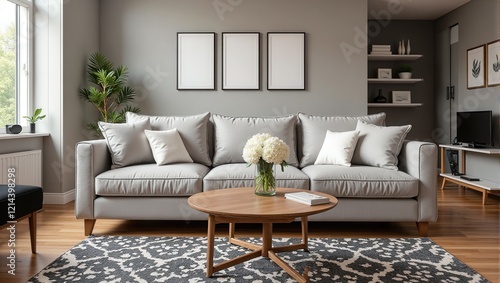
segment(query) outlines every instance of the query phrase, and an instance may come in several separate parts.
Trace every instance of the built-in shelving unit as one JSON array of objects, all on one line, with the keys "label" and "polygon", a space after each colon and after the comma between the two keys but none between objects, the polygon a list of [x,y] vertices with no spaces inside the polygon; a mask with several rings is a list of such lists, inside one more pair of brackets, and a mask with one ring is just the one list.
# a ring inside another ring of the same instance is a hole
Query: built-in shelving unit
[{"label": "built-in shelving unit", "polygon": [[[457,145],[439,145],[440,148],[441,170],[440,176],[444,178],[440,189],[445,189],[446,182],[449,182],[478,191],[482,192],[483,196],[482,199],[482,203],[486,204],[488,194],[500,195],[500,183],[482,179],[478,181],[472,181],[466,180],[458,176],[445,172],[445,167],[444,163],[445,157],[445,153],[446,149],[451,149],[461,151],[461,167],[463,171],[460,173],[465,175],[466,153],[468,152],[472,152],[489,155],[500,155],[500,149],[492,148],[473,148],[465,147]],[[468,175],[466,176],[473,177]]]},{"label": "built-in shelving unit", "polygon": [[[400,79],[401,78],[367,78],[367,82],[368,84],[401,85],[409,85],[418,83],[423,81],[423,78]],[[372,55],[368,54],[368,61],[414,61],[419,59],[424,56],[420,54],[398,55],[394,54],[388,55]],[[400,108],[419,107],[423,105],[422,103],[395,104],[392,103],[368,103],[368,107],[373,108]]]}]

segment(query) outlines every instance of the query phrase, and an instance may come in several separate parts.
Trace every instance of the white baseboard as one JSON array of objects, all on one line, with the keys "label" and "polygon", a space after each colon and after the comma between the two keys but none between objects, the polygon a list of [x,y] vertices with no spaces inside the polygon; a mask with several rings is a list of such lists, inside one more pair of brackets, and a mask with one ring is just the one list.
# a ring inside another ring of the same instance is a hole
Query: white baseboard
[{"label": "white baseboard", "polygon": [[44,204],[65,204],[75,200],[75,191],[74,189],[64,193],[45,193],[43,194],[44,200]]}]

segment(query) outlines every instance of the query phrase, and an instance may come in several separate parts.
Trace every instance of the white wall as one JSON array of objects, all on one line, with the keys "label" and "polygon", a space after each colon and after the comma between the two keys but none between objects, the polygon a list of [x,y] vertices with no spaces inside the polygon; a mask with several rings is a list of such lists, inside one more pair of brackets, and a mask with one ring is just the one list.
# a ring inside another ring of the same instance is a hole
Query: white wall
[{"label": "white wall", "polygon": [[[366,46],[356,46],[355,40],[360,30],[364,30],[367,22],[367,0],[250,0],[231,1],[225,0],[206,1],[190,0],[150,0],[146,1],[128,0],[101,0],[100,5],[100,51],[107,55],[114,63],[127,65],[130,71],[130,82],[140,93],[136,99],[144,114],[189,115],[208,111],[215,113],[239,116],[282,115],[300,112],[327,115],[357,115],[366,113],[366,71],[367,67]],[[217,91],[176,91],[176,33],[182,31],[211,31],[217,33]],[[261,33],[261,61],[262,91],[221,91],[221,32],[252,31]],[[267,91],[267,37],[266,33],[272,31],[297,31],[306,32],[306,91]],[[340,47],[341,43],[357,47],[359,53],[346,58]]]}]

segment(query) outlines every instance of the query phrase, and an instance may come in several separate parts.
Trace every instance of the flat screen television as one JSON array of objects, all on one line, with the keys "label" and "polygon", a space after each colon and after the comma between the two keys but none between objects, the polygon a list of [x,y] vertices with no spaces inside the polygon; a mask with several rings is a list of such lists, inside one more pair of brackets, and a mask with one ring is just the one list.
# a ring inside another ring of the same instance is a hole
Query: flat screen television
[{"label": "flat screen television", "polygon": [[468,111],[466,112],[457,112],[457,142],[461,144],[466,144],[471,147],[492,147],[493,145],[492,111]]}]

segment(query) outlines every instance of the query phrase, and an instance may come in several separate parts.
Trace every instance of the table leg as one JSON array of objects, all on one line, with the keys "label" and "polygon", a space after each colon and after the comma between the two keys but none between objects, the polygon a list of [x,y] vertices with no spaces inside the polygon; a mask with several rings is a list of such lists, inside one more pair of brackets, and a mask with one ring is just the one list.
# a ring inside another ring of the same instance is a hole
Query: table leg
[{"label": "table leg", "polygon": [[234,238],[235,230],[235,223],[229,223],[229,240],[233,238]]},{"label": "table leg", "polygon": [[305,246],[304,251],[308,252],[308,217],[306,216],[302,217],[301,217],[302,235],[302,243]]},{"label": "table leg", "polygon": [[262,245],[262,256],[264,257],[268,257],[268,252],[272,247],[272,223],[263,223]]},{"label": "table leg", "polygon": [[213,273],[213,265],[214,247],[215,227],[215,216],[213,215],[209,215],[208,219],[208,223],[207,244],[207,271],[206,273],[207,277],[211,277]]}]

